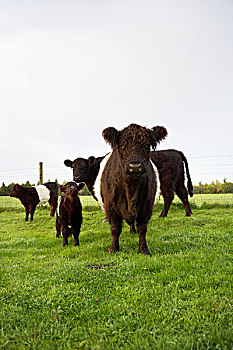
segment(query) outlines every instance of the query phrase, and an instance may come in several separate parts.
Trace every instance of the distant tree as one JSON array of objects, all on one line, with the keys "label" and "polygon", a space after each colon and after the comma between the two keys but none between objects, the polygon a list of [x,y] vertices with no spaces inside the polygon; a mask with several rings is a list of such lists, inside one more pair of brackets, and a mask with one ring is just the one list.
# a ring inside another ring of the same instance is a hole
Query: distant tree
[{"label": "distant tree", "polygon": [[87,186],[84,186],[82,190],[80,192],[81,197],[82,195],[85,196],[83,195],[87,196],[91,195],[91,194],[88,189]]},{"label": "distant tree", "polygon": [[29,180],[28,182],[27,180],[26,183],[22,183],[22,186],[27,187],[35,186],[35,184],[30,184]]},{"label": "distant tree", "polygon": [[0,195],[5,196],[9,194],[8,191],[8,189],[4,182],[3,182],[1,187],[0,190]]}]

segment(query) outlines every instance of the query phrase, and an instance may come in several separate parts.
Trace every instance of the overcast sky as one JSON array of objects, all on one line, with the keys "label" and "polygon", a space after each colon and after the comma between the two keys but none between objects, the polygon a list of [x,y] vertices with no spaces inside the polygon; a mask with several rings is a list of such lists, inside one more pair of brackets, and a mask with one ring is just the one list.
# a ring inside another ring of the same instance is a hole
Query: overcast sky
[{"label": "overcast sky", "polygon": [[74,159],[78,157],[101,156],[111,149],[104,141],[101,134],[104,128],[111,126],[122,129],[133,122],[150,128],[157,125],[166,126],[169,136],[159,145],[158,149],[174,148],[183,151],[189,161],[191,176],[194,183],[226,178],[233,182],[233,0],[63,0],[30,1],[18,0],[0,0],[0,112],[1,124],[0,147],[0,183],[38,181],[38,162],[43,160],[45,172],[44,181],[53,180],[57,177],[60,181],[72,179],[71,170],[62,165],[65,159]]}]

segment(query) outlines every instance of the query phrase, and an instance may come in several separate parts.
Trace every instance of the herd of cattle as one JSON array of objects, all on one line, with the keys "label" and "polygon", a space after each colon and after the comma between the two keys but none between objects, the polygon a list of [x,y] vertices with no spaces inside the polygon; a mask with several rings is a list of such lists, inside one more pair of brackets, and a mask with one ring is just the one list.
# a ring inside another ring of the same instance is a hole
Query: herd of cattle
[{"label": "herd of cattle", "polygon": [[[50,206],[50,215],[54,216],[56,211],[56,229],[58,238],[62,231],[63,239],[63,246],[68,245],[68,237],[73,234],[74,240],[74,246],[79,245],[79,237],[82,220],[82,208],[78,193],[85,184],[94,198],[101,204],[111,228],[112,243],[110,251],[115,252],[119,251],[119,237],[121,233],[123,219],[129,224],[131,232],[136,232],[135,223],[139,237],[139,253],[149,254],[146,238],[147,225],[151,217],[156,197],[160,190],[164,200],[164,207],[159,217],[166,217],[175,192],[185,206],[186,217],[192,214],[187,195],[193,196],[193,188],[189,172],[187,160],[182,152],[174,150],[155,151],[156,146],[168,135],[165,127],[157,126],[151,129],[135,124],[130,124],[129,126],[119,131],[113,127],[109,127],[103,130],[102,134],[106,142],[110,144],[112,151],[104,156],[96,158],[92,156],[87,159],[78,158],[73,161],[66,159],[63,164],[73,169],[73,180],[60,187],[60,191],[63,192],[58,205],[58,185],[54,182],[48,182],[43,185],[27,188],[16,183],[12,188],[9,196],[19,198],[25,208],[26,214],[25,221],[28,221],[29,214],[32,222],[37,204],[48,202]],[[185,178],[186,171],[188,193],[184,184]]]}]

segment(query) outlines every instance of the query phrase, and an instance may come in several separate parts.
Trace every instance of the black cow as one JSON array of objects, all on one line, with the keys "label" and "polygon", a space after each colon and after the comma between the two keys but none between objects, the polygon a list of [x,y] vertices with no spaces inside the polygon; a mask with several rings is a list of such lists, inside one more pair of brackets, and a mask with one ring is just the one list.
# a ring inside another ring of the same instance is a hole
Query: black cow
[{"label": "black cow", "polygon": [[68,246],[68,237],[73,235],[74,239],[74,246],[79,246],[79,238],[80,230],[82,222],[82,206],[79,198],[78,193],[84,186],[86,184],[82,183],[77,184],[74,182],[67,182],[64,186],[60,185],[60,191],[65,193],[61,197],[58,207],[56,218],[56,230],[57,232],[56,237],[60,237],[61,230],[63,235],[63,246]]},{"label": "black cow", "polygon": [[33,221],[33,218],[36,207],[39,203],[44,204],[48,202],[50,206],[50,216],[54,216],[57,207],[58,197],[58,187],[57,183],[53,182],[48,182],[41,185],[34,187],[26,187],[16,184],[12,187],[10,194],[11,197],[15,197],[19,199],[24,206],[26,214],[25,221],[28,221],[29,212],[30,214],[30,221]]}]

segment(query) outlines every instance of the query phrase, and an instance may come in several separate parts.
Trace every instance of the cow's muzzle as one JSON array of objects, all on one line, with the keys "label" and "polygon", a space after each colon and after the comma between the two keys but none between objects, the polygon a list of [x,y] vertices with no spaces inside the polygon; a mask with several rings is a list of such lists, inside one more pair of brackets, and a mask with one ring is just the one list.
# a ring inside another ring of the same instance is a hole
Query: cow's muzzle
[{"label": "cow's muzzle", "polygon": [[142,163],[138,162],[137,163],[135,162],[130,162],[129,164],[128,162],[126,173],[129,175],[135,176],[139,176],[143,174],[144,173],[144,169]]},{"label": "cow's muzzle", "polygon": [[79,183],[80,181],[80,176],[74,176],[73,179],[75,182]]}]

